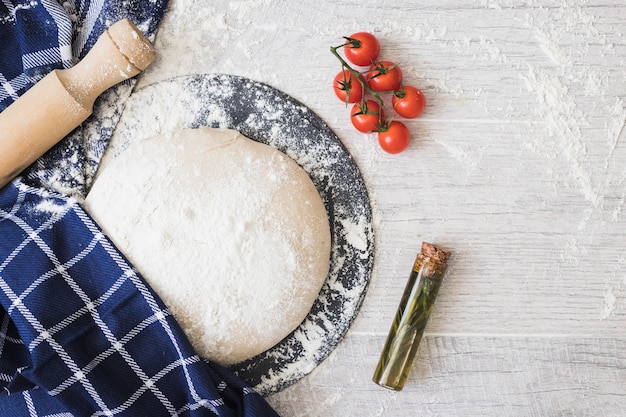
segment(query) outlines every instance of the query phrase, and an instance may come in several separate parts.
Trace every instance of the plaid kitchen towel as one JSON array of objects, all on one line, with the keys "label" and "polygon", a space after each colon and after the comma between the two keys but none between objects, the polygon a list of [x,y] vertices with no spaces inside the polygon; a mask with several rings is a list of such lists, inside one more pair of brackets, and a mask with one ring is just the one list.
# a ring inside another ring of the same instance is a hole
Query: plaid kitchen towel
[{"label": "plaid kitchen towel", "polygon": [[[90,120],[39,161],[25,174],[0,190],[0,417],[142,416],[277,416],[265,400],[229,371],[198,356],[165,306],[128,261],[114,246],[72,195],[83,196],[121,109],[108,110],[128,96],[132,86],[130,82],[106,93],[96,116],[106,114],[108,119],[99,123]],[[32,0],[24,1],[2,0],[0,4],[0,103],[3,109],[52,69],[69,67],[87,51],[106,27],[124,17],[130,18],[149,35],[153,35],[165,7],[165,0],[129,1],[79,1]],[[70,167],[81,172],[65,176]]]},{"label": "plaid kitchen towel", "polygon": [[276,416],[274,412],[261,397],[228,371],[198,357],[172,316],[138,273],[116,249],[74,198],[26,185],[18,179],[0,191],[0,304],[3,308],[0,315],[0,383],[6,395],[0,395],[0,416],[213,416]]}]

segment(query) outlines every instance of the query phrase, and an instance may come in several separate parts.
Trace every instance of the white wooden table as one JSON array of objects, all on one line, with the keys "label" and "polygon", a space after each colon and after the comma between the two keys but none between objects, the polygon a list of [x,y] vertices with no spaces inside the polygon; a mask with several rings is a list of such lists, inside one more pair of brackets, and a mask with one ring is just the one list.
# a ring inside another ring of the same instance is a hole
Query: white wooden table
[{"label": "white wooden table", "polygon": [[[373,203],[377,251],[370,288],[359,315],[343,342],[308,377],[268,400],[283,416],[622,416],[626,411],[626,131],[626,5],[620,0],[485,0],[291,1],[269,0],[230,1],[172,0],[156,41],[160,56],[140,82],[149,83],[177,75],[214,72],[240,75],[269,84],[305,103],[332,127],[358,162]],[[412,146],[402,155],[390,156],[379,150],[374,136],[361,135],[352,128],[347,111],[331,91],[332,77],[341,69],[328,47],[342,43],[341,37],[360,30],[373,32],[381,41],[383,57],[401,65],[407,82],[423,89],[429,104],[424,116],[407,123],[413,134]],[[371,378],[400,296],[422,239],[448,247],[454,254],[410,377],[403,392],[391,392],[371,383]]]}]

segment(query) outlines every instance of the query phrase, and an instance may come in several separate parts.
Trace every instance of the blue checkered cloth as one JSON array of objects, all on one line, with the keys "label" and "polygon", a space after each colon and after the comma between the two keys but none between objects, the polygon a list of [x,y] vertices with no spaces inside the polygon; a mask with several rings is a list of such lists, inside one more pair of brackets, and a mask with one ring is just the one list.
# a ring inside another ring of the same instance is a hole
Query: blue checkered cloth
[{"label": "blue checkered cloth", "polygon": [[[103,233],[99,227],[71,194],[81,196],[87,188],[89,178],[110,135],[110,128],[97,130],[97,122],[89,129],[82,128],[65,140],[69,142],[46,155],[25,174],[0,190],[0,417],[141,416],[278,416],[264,399],[228,370],[197,355],[174,318],[141,276]],[[154,0],[116,3],[108,1],[57,2],[53,0],[3,1],[0,6],[0,102],[4,108],[52,69],[68,67],[87,51],[107,25],[125,16],[134,21],[149,35],[153,34],[165,8],[165,1]],[[83,176],[75,181],[63,182],[63,168],[68,162],[83,170]],[[107,107],[118,98],[122,101],[133,84],[108,93]],[[82,138],[82,132],[95,132],[98,139]],[[115,109],[109,115],[114,122],[121,110]]]}]

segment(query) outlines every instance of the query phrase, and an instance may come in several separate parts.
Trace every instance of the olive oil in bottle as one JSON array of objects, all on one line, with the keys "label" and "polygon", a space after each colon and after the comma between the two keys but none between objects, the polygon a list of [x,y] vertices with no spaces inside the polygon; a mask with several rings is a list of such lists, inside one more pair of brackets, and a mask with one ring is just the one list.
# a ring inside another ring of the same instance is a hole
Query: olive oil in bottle
[{"label": "olive oil in bottle", "polygon": [[393,390],[402,390],[406,381],[432,309],[445,272],[450,252],[423,241],[421,251],[417,257],[407,283],[385,345],[374,374],[373,381],[377,384]]}]

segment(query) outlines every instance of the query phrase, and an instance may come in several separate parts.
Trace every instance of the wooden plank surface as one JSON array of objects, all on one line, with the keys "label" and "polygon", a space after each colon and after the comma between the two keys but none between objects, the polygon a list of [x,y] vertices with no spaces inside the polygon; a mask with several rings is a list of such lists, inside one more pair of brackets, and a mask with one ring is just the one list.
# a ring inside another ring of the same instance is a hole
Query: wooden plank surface
[{"label": "wooden plank surface", "polygon": [[[371,382],[372,370],[378,358],[374,348],[380,344],[378,336],[355,333],[348,336],[326,364],[313,373],[304,381],[271,398],[274,405],[286,415],[323,416],[327,415],[348,416],[415,416],[614,416],[621,415],[626,388],[624,384],[626,359],[624,340],[607,338],[591,339],[562,337],[436,336],[427,337],[421,346],[413,373],[402,392],[383,391]],[[352,357],[353,361],[346,361],[343,357]]]},{"label": "wooden plank surface", "polygon": [[[621,416],[626,408],[626,250],[624,235],[626,231],[626,7],[621,0],[493,0],[283,1],[279,0],[217,1],[172,0],[156,41],[160,56],[141,81],[143,85],[182,74],[221,72],[245,76],[271,85],[295,97],[321,116],[336,132],[359,164],[373,201],[377,252],[371,285],[361,311],[344,342],[308,377],[268,400],[283,416]],[[383,58],[398,62],[404,71],[406,82],[422,88],[430,104],[422,117],[407,123],[413,134],[412,146],[402,155],[389,156],[378,149],[373,135],[362,135],[351,128],[347,111],[336,99],[329,85],[340,67],[327,48],[342,43],[341,37],[362,30],[371,31],[380,38]],[[454,255],[409,381],[403,392],[390,392],[371,383],[371,376],[411,266],[422,240],[433,241],[451,249]]]}]

